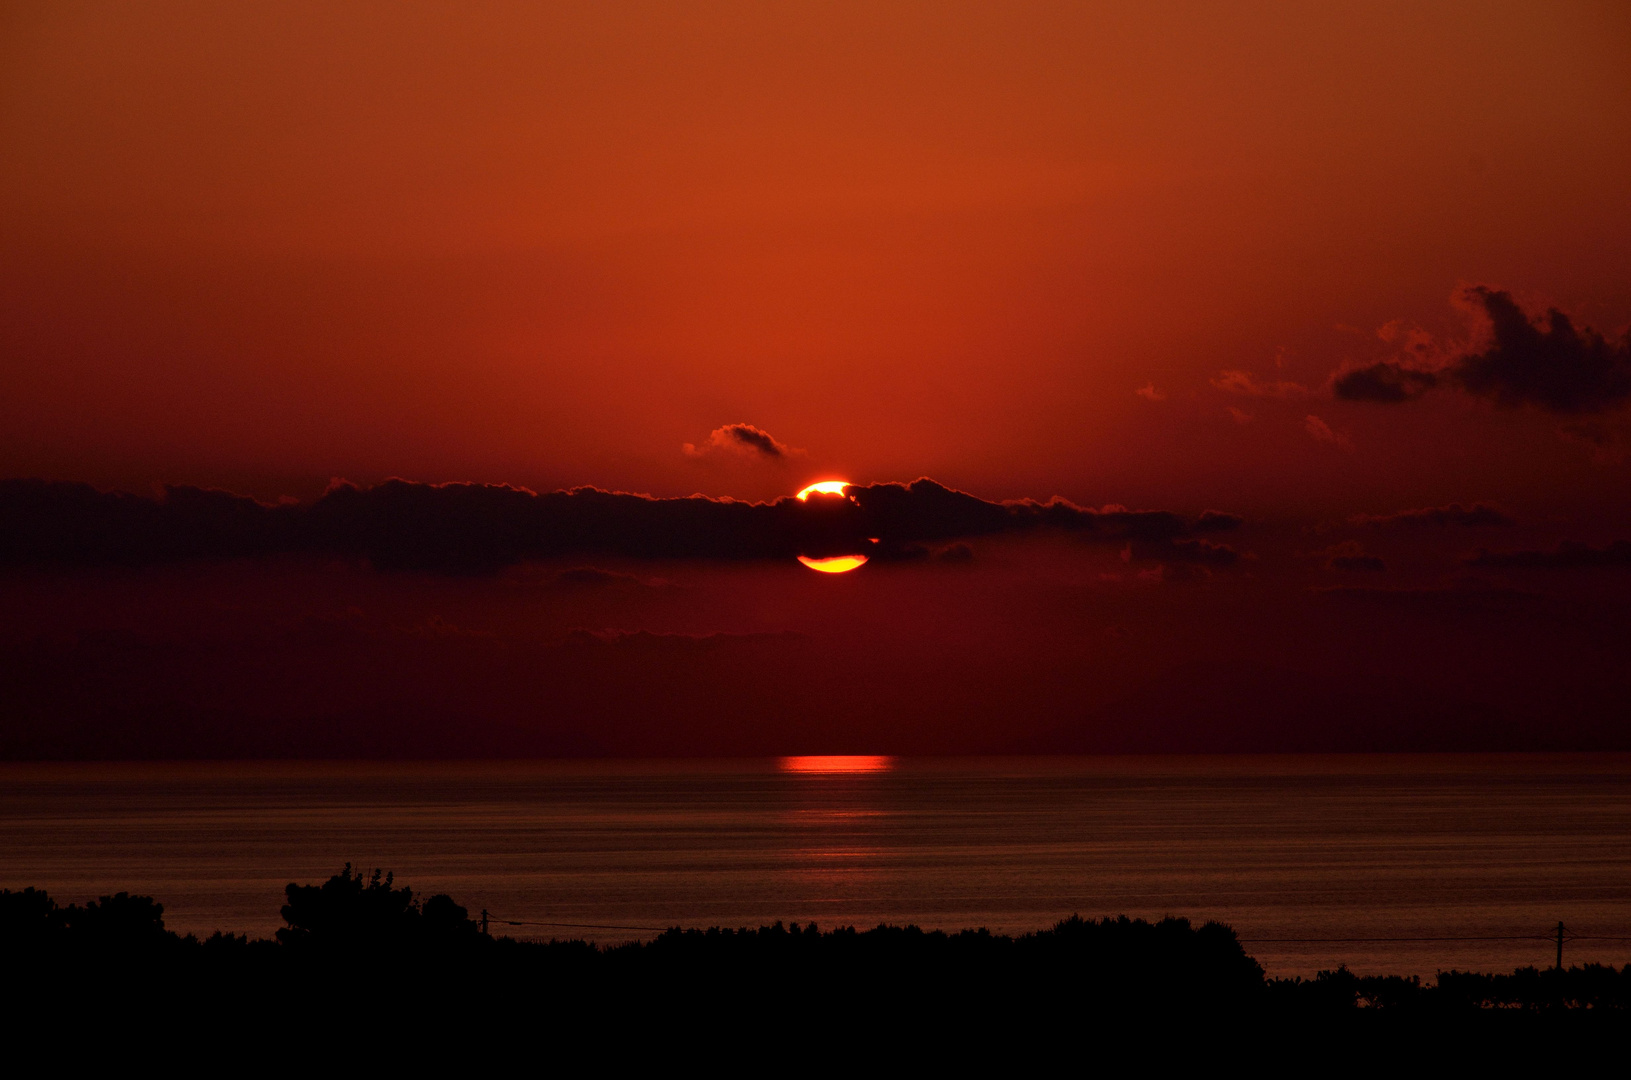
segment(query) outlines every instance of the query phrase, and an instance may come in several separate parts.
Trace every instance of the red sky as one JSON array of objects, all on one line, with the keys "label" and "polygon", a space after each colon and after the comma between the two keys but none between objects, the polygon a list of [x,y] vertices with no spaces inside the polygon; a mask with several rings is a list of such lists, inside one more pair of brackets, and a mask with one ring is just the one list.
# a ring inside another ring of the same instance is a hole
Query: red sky
[{"label": "red sky", "polygon": [[[1513,665],[1488,617],[1311,615],[1332,652],[1309,646],[1307,591],[1348,582],[1332,559],[1384,558],[1365,588],[1448,589],[1468,580],[1571,605],[1565,637],[1604,723],[1615,722],[1626,571],[1612,564],[1551,572],[1464,562],[1477,547],[1551,552],[1563,540],[1603,547],[1631,535],[1631,434],[1618,380],[1631,308],[1631,11],[1621,4],[1342,5],[552,4],[6,5],[0,33],[0,472],[147,493],[162,482],[313,500],[332,479],[494,483],[769,499],[835,475],[861,484],[931,478],[990,500],[1062,496],[1081,505],[1242,514],[1238,565],[1188,589],[1182,634],[1117,662],[1133,683],[1240,643],[1222,595],[1238,596],[1263,639],[1297,644],[1296,670],[1340,683],[1343,648],[1458,701],[1471,692],[1404,639],[1437,633],[1487,673],[1478,699],[1543,697],[1559,660],[1519,692],[1489,689]],[[1161,565],[1004,540],[950,586],[903,565],[895,584],[816,615],[791,597],[838,583],[778,577],[764,566],[620,566],[637,577],[689,582],[686,601],[565,601],[547,589],[513,612],[486,582],[439,583],[357,573],[370,602],[335,603],[321,575],[287,586],[311,619],[357,608],[384,626],[415,626],[451,605],[492,634],[516,617],[536,631],[803,632],[853,619],[879,693],[912,658],[965,673],[990,659],[991,679],[946,698],[895,685],[890,701],[981,699],[979,748],[1001,748],[1002,700],[1017,673],[1080,699],[1087,643],[1143,617],[1096,593],[1073,608],[1056,597]],[[101,632],[145,611],[144,634],[207,636],[198,596],[238,610],[242,634],[265,632],[262,584],[191,564],[97,590],[71,570],[12,569],[6,641]],[[1480,385],[1468,357],[1494,356],[1489,311],[1465,298],[1478,283],[1504,292],[1543,329],[1550,308],[1603,335],[1609,369],[1575,388],[1590,407],[1557,408],[1511,371]],[[1352,516],[1484,502],[1519,522],[1503,531],[1345,525]],[[1400,360],[1438,381],[1409,402],[1343,399],[1334,376]],[[684,449],[737,422],[769,432],[786,454]],[[865,727],[817,746],[871,750]],[[697,691],[698,711],[730,689],[724,674]],[[174,701],[201,700],[177,674]],[[720,737],[712,748],[776,743]]]}]

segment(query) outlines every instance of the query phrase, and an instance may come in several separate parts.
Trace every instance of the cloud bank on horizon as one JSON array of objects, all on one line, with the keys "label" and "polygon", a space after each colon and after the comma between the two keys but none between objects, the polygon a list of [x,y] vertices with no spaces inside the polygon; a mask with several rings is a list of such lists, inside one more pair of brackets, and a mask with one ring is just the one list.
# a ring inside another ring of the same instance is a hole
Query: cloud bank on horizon
[{"label": "cloud bank on horizon", "polygon": [[230,492],[169,485],[157,499],[100,490],[85,484],[31,480],[0,481],[0,565],[142,565],[183,560],[309,553],[367,558],[377,568],[484,574],[529,559],[595,554],[645,559],[749,560],[876,551],[881,557],[911,558],[922,543],[1047,529],[1071,533],[1093,542],[1126,544],[1132,557],[1222,568],[1239,560],[1238,551],[1204,537],[1239,528],[1239,516],[1212,510],[1191,518],[1169,511],[1079,507],[1063,499],[991,502],[923,478],[910,482],[850,486],[845,493],[756,503],[703,496],[663,498],[585,487],[543,493],[502,485],[417,483],[396,479],[366,488],[339,482],[314,503],[269,505]]}]

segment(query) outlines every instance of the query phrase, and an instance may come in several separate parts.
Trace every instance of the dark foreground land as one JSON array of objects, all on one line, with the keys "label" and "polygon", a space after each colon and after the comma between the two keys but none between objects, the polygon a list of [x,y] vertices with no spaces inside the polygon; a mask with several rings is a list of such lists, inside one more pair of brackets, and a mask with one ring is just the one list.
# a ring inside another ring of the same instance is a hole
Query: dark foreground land
[{"label": "dark foreground land", "polygon": [[123,893],[64,907],[39,890],[0,891],[0,959],[10,1036],[70,1015],[87,1038],[120,1023],[147,1029],[183,1018],[220,1036],[269,1022],[283,1032],[328,1024],[377,1033],[383,1025],[422,1033],[522,1024],[580,1037],[625,1037],[656,1029],[756,1033],[834,1024],[864,1037],[932,1032],[942,1050],[948,1036],[972,1043],[1018,1026],[1031,1041],[1074,1031],[1178,1031],[1220,1018],[1299,1031],[1389,1017],[1447,1025],[1533,1025],[1568,1013],[1621,1026],[1631,1002],[1631,970],[1595,965],[1500,975],[1442,972],[1432,984],[1405,977],[1356,977],[1342,968],[1310,979],[1269,979],[1222,923],[1195,926],[1185,919],[1071,918],[1045,930],[1012,938],[974,929],[952,934],[886,925],[863,931],[780,924],[754,929],[667,930],[652,941],[602,947],[580,940],[526,941],[488,934],[449,896],[419,897],[387,876],[354,874],[349,867],[320,885],[289,885],[281,914],[287,925],[267,941],[220,933],[203,940],[166,931],[159,902]]}]

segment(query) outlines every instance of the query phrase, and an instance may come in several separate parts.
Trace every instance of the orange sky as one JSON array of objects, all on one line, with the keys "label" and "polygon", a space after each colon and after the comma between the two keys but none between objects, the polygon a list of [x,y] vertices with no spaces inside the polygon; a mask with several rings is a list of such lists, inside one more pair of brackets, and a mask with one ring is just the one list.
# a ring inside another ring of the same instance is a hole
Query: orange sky
[{"label": "orange sky", "polygon": [[[0,5],[0,756],[933,752],[1631,748],[1631,337],[1631,7],[1622,3],[776,4],[63,3]],[[827,478],[869,485],[854,504],[668,503],[377,483],[389,478],[771,500]],[[193,491],[151,504],[28,477],[148,494],[164,482],[303,500],[275,510]],[[849,574],[811,574],[791,554],[834,555],[876,534],[867,565]],[[1089,510],[995,505],[909,481],[925,476],[988,501],[1062,496]]]},{"label": "orange sky", "polygon": [[[827,472],[863,481],[929,475],[983,494],[1266,510],[1325,498],[1383,511],[1392,503],[1504,494],[1515,468],[1546,473],[1533,496],[1589,502],[1603,479],[1548,422],[1448,400],[1421,403],[1410,420],[1349,403],[1238,399],[1210,385],[1226,369],[1318,387],[1336,366],[1388,355],[1375,330],[1398,318],[1443,335],[1464,332],[1447,299],[1461,283],[1490,282],[1611,333],[1630,321],[1631,13],[1616,4],[1105,5],[482,5],[238,5],[8,5],[0,38],[1,474],[73,478],[143,490],[159,479],[310,496],[330,477],[486,480],[770,497]],[[807,455],[780,469],[680,452],[727,422],[752,422]],[[1349,445],[1309,437],[1311,412]]]}]

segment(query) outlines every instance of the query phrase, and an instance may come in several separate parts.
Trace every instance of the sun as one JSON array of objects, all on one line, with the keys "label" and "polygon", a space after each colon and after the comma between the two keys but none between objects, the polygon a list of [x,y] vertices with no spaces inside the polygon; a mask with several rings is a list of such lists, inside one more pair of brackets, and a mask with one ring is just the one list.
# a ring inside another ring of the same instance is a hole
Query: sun
[{"label": "sun", "polygon": [[825,481],[810,485],[797,493],[797,498],[801,501],[807,501],[808,496],[813,493],[830,494],[843,494],[845,489],[850,485],[843,481]]},{"label": "sun", "polygon": [[[857,569],[869,560],[865,554],[855,554],[821,558],[812,558],[801,554],[797,559],[805,566],[822,573],[833,574],[845,573]],[[849,484],[844,481],[831,480],[815,483],[798,492],[796,497],[801,501],[806,501],[811,493],[843,495]]]}]

